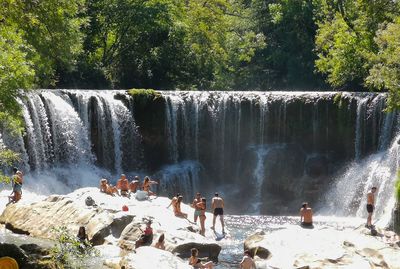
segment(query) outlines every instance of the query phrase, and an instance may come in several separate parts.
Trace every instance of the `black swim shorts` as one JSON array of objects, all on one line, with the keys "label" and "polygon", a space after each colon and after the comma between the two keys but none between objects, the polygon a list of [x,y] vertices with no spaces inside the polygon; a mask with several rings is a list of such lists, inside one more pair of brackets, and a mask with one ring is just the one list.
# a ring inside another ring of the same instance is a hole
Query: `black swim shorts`
[{"label": "black swim shorts", "polygon": [[374,207],[372,204],[367,204],[367,212],[369,213],[373,213]]},{"label": "black swim shorts", "polygon": [[214,216],[223,215],[223,208],[215,208],[214,211]]}]

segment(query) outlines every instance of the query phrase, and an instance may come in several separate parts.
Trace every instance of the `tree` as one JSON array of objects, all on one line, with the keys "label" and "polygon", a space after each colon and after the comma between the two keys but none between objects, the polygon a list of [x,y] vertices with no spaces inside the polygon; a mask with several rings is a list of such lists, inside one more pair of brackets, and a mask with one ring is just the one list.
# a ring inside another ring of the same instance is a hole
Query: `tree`
[{"label": "tree", "polygon": [[372,61],[373,65],[369,72],[366,82],[370,86],[380,90],[388,90],[389,92],[388,105],[389,109],[400,108],[400,65],[399,67],[400,59],[400,17],[397,17],[394,22],[383,25],[378,31],[375,40],[379,51],[372,56]]},{"label": "tree", "polygon": [[335,87],[341,87],[355,89],[363,87],[364,82],[368,74],[371,64],[370,60],[371,54],[378,53],[378,47],[374,40],[375,34],[378,29],[380,24],[391,20],[394,14],[398,13],[398,5],[395,1],[387,0],[379,0],[375,1],[363,0],[324,0],[318,1],[318,8],[315,14],[318,25],[318,29],[316,37],[316,50],[318,54],[318,58],[316,61],[316,67],[319,72],[326,74],[328,83]]}]

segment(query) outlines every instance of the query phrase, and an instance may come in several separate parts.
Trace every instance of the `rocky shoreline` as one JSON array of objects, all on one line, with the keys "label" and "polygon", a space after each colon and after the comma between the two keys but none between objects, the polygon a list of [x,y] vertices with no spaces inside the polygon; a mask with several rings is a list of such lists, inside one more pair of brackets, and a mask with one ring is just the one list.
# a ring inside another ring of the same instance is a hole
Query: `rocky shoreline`
[{"label": "rocky shoreline", "polygon": [[[171,199],[159,197],[144,201],[139,201],[134,198],[114,197],[99,192],[97,188],[81,188],[67,195],[52,195],[29,203],[27,198],[6,208],[0,217],[0,221],[7,229],[8,233],[28,234],[34,238],[53,239],[51,227],[65,226],[72,235],[77,234],[79,226],[85,226],[90,240],[100,252],[99,263],[105,268],[130,268],[134,269],[163,268],[190,269],[187,261],[191,247],[200,249],[200,257],[205,257],[216,262],[222,247],[235,241],[229,234],[221,241],[212,230],[208,229],[211,225],[212,215],[207,213],[206,227],[207,229],[205,238],[199,234],[199,227],[190,221],[175,217],[171,208],[167,209]],[[258,268],[377,268],[400,269],[400,238],[395,233],[378,228],[378,236],[372,236],[369,230],[361,226],[355,228],[328,224],[334,218],[326,218],[325,223],[316,223],[314,229],[304,229],[293,223],[285,222],[268,231],[259,231],[248,237],[244,243],[244,248],[252,250]],[[15,256],[23,268],[53,269],[47,250],[34,244],[11,245],[3,242],[0,246],[0,256]],[[153,220],[154,244],[161,233],[165,233],[166,251],[160,250],[151,247],[140,247],[134,251],[134,245],[141,233],[139,229],[149,219]],[[189,214],[189,219],[192,219],[193,209],[182,203],[182,211]],[[86,206],[85,199],[89,196],[95,200],[97,206]],[[124,205],[128,207],[129,211],[121,211]],[[217,232],[221,228],[217,224]]]},{"label": "rocky shoreline", "polygon": [[[115,268],[122,267],[139,269],[147,267],[140,266],[149,254],[143,249],[134,253],[134,246],[141,234],[140,228],[149,219],[153,220],[154,243],[163,232],[165,236],[166,253],[153,249],[152,261],[159,260],[161,268],[170,268],[171,264],[182,264],[176,268],[186,268],[187,262],[183,262],[181,258],[186,258],[190,256],[190,249],[194,247],[198,248],[200,256],[217,262],[221,247],[216,241],[214,232],[208,230],[205,237],[201,236],[197,225],[188,220],[175,217],[171,208],[167,209],[171,199],[163,197],[153,197],[149,200],[139,201],[132,197],[130,198],[107,195],[99,192],[98,188],[81,188],[67,195],[52,195],[41,201],[30,203],[18,203],[7,206],[0,217],[0,223],[5,225],[7,229],[19,234],[24,234],[39,238],[53,239],[54,233],[51,227],[66,227],[70,234],[76,235],[80,226],[86,227],[89,241],[101,251],[109,255],[103,263],[110,267]],[[189,220],[193,215],[193,209],[187,205],[182,204],[182,211],[189,214]],[[86,206],[85,200],[89,195],[95,202],[97,206]],[[212,215],[207,212],[206,227],[211,227]],[[122,206],[128,206],[128,211],[122,211]],[[165,259],[166,255],[170,258]]]}]

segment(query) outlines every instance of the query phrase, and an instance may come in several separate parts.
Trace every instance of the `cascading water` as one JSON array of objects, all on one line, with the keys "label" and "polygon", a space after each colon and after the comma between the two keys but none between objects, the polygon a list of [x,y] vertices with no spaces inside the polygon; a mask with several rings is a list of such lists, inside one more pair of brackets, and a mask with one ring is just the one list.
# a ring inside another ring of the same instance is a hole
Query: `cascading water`
[{"label": "cascading water", "polygon": [[[388,147],[394,148],[393,137],[398,124],[396,113],[382,113],[386,98],[385,94],[359,93],[302,92],[161,92],[161,99],[143,102],[123,91],[45,90],[27,96],[21,102],[26,125],[24,136],[12,137],[3,130],[2,137],[5,145],[21,153],[21,166],[26,173],[42,179],[59,178],[62,193],[78,186],[96,186],[100,177],[108,177],[113,181],[118,178],[118,173],[125,172],[130,176],[135,174],[154,174],[161,179],[161,191],[172,195],[177,189],[188,197],[197,191],[227,190],[228,210],[239,213],[249,209],[252,203],[256,205],[254,213],[279,213],[283,207],[288,213],[297,211],[298,204],[303,200],[314,202],[321,198],[321,190],[334,181],[339,181],[336,188],[340,189],[340,179],[346,178],[352,185],[347,187],[354,195],[342,201],[343,214],[357,214],[358,207],[362,207],[362,198],[370,177],[375,178],[378,173],[386,189],[393,183],[389,180],[397,168],[394,161],[387,161]],[[359,174],[354,167],[364,165],[365,176],[353,182],[349,179]],[[247,190],[251,187],[251,198],[240,195]],[[275,145],[267,154],[263,149]],[[386,173],[382,167],[383,161],[388,168]],[[347,171],[341,176],[337,173],[342,170]]]}]

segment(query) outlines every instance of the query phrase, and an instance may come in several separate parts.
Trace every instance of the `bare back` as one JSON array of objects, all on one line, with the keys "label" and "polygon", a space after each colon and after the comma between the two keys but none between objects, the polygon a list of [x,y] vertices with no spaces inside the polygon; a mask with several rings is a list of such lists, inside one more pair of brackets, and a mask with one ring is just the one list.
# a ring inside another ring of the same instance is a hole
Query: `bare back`
[{"label": "bare back", "polygon": [[224,202],[222,198],[220,197],[215,197],[213,198],[212,199],[212,205],[213,209],[218,208],[224,208]]},{"label": "bare back", "polygon": [[308,208],[301,208],[300,213],[301,211],[301,215],[303,218],[303,222],[308,223],[312,223],[313,221],[312,217],[313,213],[311,208],[307,207]]}]

